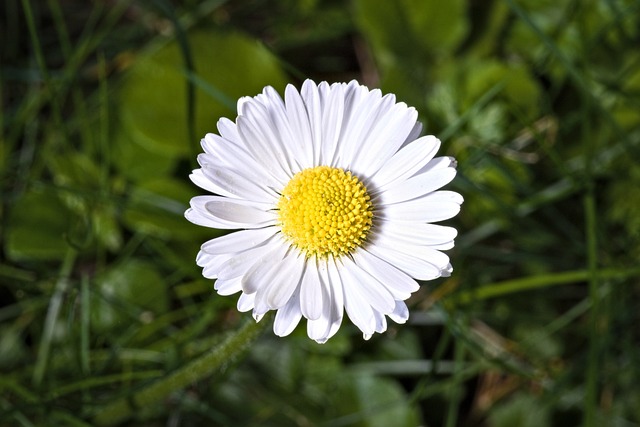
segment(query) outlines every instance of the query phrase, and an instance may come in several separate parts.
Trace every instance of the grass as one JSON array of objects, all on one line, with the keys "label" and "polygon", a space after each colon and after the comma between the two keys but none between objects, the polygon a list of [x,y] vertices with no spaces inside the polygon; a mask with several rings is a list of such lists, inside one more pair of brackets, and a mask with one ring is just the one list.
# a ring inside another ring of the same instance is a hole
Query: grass
[{"label": "grass", "polygon": [[[522,427],[535,426],[640,426],[638,311],[640,236],[640,105],[639,2],[628,0],[538,2],[515,0],[437,2],[299,1],[76,2],[9,0],[0,6],[2,40],[0,79],[2,142],[0,146],[0,425],[221,425]],[[459,173],[451,187],[466,197],[460,217],[448,222],[459,230],[456,248],[449,252],[455,269],[453,277],[427,283],[410,299],[411,320],[365,342],[355,328],[347,324],[324,346],[309,341],[302,326],[288,338],[273,337],[269,318],[258,324],[235,309],[235,298],[217,296],[194,262],[200,243],[221,233],[192,226],[181,216],[190,198],[199,192],[187,181],[201,134],[212,131],[219,116],[234,117],[235,98],[307,78],[332,81],[358,79],[416,107],[427,131],[443,139],[443,153],[457,157]]]}]

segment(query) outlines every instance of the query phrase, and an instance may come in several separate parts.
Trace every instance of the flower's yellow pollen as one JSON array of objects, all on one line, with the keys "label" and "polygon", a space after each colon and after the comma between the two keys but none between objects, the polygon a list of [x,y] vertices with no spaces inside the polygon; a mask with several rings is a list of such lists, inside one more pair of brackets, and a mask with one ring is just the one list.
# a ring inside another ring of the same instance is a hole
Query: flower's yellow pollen
[{"label": "flower's yellow pollen", "polygon": [[369,195],[363,183],[349,172],[341,169],[325,166],[319,166],[301,171],[294,176],[285,187],[278,203],[280,226],[283,234],[296,246],[307,254],[322,257],[333,256],[337,257],[350,253],[364,242],[371,227],[373,214]]}]

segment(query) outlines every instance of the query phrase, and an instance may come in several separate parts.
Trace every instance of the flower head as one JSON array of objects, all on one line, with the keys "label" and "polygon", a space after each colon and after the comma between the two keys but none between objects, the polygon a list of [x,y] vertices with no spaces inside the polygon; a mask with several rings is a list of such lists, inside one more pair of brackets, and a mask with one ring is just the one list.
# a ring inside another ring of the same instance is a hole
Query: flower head
[{"label": "flower head", "polygon": [[409,315],[405,300],[420,287],[416,280],[428,280],[450,275],[452,268],[448,257],[440,251],[452,248],[457,231],[453,228],[431,223],[455,217],[463,200],[457,192],[438,190],[456,176],[455,161],[449,157],[434,157],[441,143],[435,136],[418,137],[422,128],[415,109],[376,89],[370,90],[356,82],[328,84],[306,80],[300,92],[290,85],[286,87],[284,101],[272,87],[266,87],[260,95],[239,99],[237,121],[222,119],[218,122],[219,135],[208,133],[202,141],[204,152],[197,157],[201,168],[194,170],[191,179],[202,188],[216,194],[194,197],[184,216],[193,223],[214,228],[240,230],[204,243],[197,257],[205,277],[215,279],[215,288],[220,295],[240,294],[238,310],[252,312],[257,322],[268,310],[277,310],[273,331],[281,337],[290,334],[304,316],[307,320],[307,332],[310,338],[322,343],[335,334],[340,327],[345,311],[367,340],[375,332],[383,332],[387,329],[386,317],[403,324]]}]

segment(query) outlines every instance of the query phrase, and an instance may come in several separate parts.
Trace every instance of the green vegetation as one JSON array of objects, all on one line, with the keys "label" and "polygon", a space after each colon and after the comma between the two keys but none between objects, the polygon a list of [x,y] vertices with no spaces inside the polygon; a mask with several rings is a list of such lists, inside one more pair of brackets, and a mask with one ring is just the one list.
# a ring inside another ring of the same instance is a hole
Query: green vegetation
[{"label": "green vegetation", "polygon": [[[172,425],[269,426],[445,426],[449,427],[640,426],[640,266],[640,3],[636,0],[450,0],[358,0],[110,1],[6,0],[0,4],[0,125],[0,426]],[[427,132],[443,139],[443,153],[457,157],[459,174],[451,187],[465,196],[462,215],[447,223],[459,229],[456,249],[449,252],[455,269],[452,277],[427,283],[410,300],[411,320],[367,341],[348,323],[324,346],[307,339],[303,326],[284,340],[273,335],[269,316],[259,324],[235,309],[235,297],[219,297],[194,263],[200,244],[222,232],[196,227],[182,217],[190,198],[201,192],[188,180],[203,134],[214,131],[218,117],[235,117],[235,100],[272,84],[278,91],[307,77],[331,81],[360,80],[416,107]]]}]

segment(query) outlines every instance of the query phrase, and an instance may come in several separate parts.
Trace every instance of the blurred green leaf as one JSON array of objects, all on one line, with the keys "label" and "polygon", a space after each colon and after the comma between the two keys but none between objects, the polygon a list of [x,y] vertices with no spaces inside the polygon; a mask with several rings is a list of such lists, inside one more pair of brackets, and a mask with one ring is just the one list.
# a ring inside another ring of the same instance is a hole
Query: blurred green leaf
[{"label": "blurred green leaf", "polygon": [[92,225],[93,231],[100,244],[112,251],[118,250],[122,245],[122,231],[117,217],[116,208],[110,204],[108,205],[100,205],[93,209],[91,213],[92,217]]},{"label": "blurred green leaf", "polygon": [[354,20],[370,45],[380,73],[380,87],[397,95],[399,99],[418,107],[424,104],[434,82],[434,76],[441,61],[452,55],[462,42],[469,29],[466,14],[467,5],[464,0],[442,2],[435,0],[404,0],[377,2],[359,0],[354,3]]},{"label": "blurred green leaf", "polygon": [[453,52],[463,39],[468,30],[468,23],[466,17],[466,3],[462,0],[455,0],[444,2],[436,0],[405,0],[378,2],[373,2],[365,0],[356,0],[354,10],[356,23],[370,41],[383,64],[393,61],[391,57],[402,58],[416,57],[426,61],[435,56]]},{"label": "blurred green leaf", "polygon": [[[169,302],[165,281],[155,265],[135,259],[130,259],[119,265],[115,265],[103,274],[97,277],[92,292],[92,299],[90,316],[93,330],[99,333],[106,331],[114,327],[128,327],[133,316],[142,316],[144,311],[154,315],[166,312]],[[139,320],[144,322],[144,317]]]},{"label": "blurred green leaf", "polygon": [[[67,189],[59,194],[69,208],[78,215],[87,219],[92,233],[89,237],[97,239],[98,243],[112,251],[118,250],[122,243],[122,235],[117,216],[117,210],[113,203],[106,201],[106,196],[111,192],[112,181],[103,180],[98,166],[87,154],[80,152],[72,152],[51,156],[49,163],[56,184]],[[87,237],[85,244],[90,241]]]},{"label": "blurred green leaf", "polygon": [[241,96],[254,95],[260,92],[264,86],[271,85],[281,90],[287,79],[274,56],[263,46],[256,41],[236,33],[224,33],[209,31],[196,31],[189,34],[188,38],[195,66],[195,76],[191,76],[184,68],[180,49],[176,42],[172,41],[152,52],[141,54],[132,67],[120,90],[119,97],[120,115],[123,126],[122,132],[127,133],[130,139],[152,151],[168,157],[188,154],[195,141],[188,141],[187,114],[187,81],[191,78],[196,88],[195,123],[197,136],[203,136],[208,132],[214,132],[218,117],[235,115],[233,102]]},{"label": "blurred green leaf", "polygon": [[362,427],[386,427],[391,426],[404,427],[413,427],[421,424],[419,416],[415,406],[411,405],[406,394],[396,381],[362,373],[342,377],[340,395],[340,400],[335,402],[339,411],[344,414],[342,420],[349,419],[348,425]]},{"label": "blurred green leaf", "polygon": [[100,187],[100,172],[94,161],[85,153],[75,151],[71,151],[60,154],[50,156],[48,164],[53,174],[56,184],[63,186],[71,186],[78,189],[93,190],[98,190]]},{"label": "blurred green leaf", "polygon": [[22,358],[26,357],[27,353],[27,349],[18,330],[13,327],[3,325],[0,329],[0,369],[4,371],[10,371],[15,365],[19,363]]},{"label": "blurred green leaf", "polygon": [[467,108],[471,107],[479,98],[497,84],[505,84],[500,92],[499,97],[507,101],[510,108],[516,108],[530,117],[538,108],[540,92],[537,85],[523,65],[505,64],[501,62],[485,60],[486,61],[473,61],[465,68],[465,86],[459,90],[463,97],[463,105]]},{"label": "blurred green leaf", "polygon": [[130,131],[122,126],[118,126],[114,137],[113,146],[114,167],[126,178],[135,182],[159,177],[169,175],[176,164],[181,159],[177,156],[151,150],[149,147],[139,144]]},{"label": "blurred green leaf", "polygon": [[15,260],[38,259],[63,259],[69,244],[65,239],[69,234],[74,215],[57,196],[57,194],[46,190],[31,190],[18,199],[10,209],[4,247],[9,258]]},{"label": "blurred green leaf", "polygon": [[514,397],[510,400],[495,408],[490,414],[490,422],[492,427],[546,427],[552,425],[550,420],[548,408],[540,400],[533,396],[520,394]]}]

